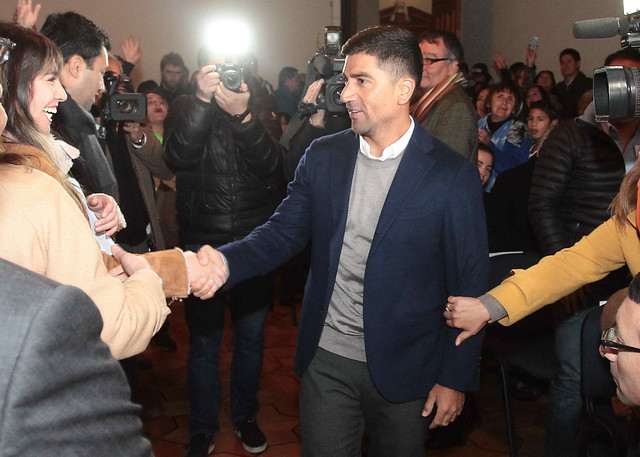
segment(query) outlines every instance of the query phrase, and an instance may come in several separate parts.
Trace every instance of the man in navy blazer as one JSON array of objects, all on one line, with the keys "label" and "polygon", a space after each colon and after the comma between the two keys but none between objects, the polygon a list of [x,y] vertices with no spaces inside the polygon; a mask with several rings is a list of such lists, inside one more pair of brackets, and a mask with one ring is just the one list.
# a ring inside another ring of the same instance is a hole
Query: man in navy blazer
[{"label": "man in navy blazer", "polygon": [[228,285],[272,270],[312,241],[312,261],[302,309],[295,368],[301,377],[300,414],[303,456],[358,456],[364,431],[369,432],[371,456],[424,456],[426,429],[448,424],[458,416],[464,403],[464,392],[477,390],[481,334],[456,347],[458,331],[447,327],[442,315],[449,296],[485,293],[488,275],[488,253],[481,186],[477,171],[468,161],[414,123],[409,114],[409,102],[422,73],[422,58],[417,41],[407,30],[379,26],[358,33],[345,44],[345,86],[342,95],[352,122],[352,129],[315,140],[301,160],[287,196],[270,220],[242,240],[221,247],[222,258],[211,250],[210,259],[229,268]]}]

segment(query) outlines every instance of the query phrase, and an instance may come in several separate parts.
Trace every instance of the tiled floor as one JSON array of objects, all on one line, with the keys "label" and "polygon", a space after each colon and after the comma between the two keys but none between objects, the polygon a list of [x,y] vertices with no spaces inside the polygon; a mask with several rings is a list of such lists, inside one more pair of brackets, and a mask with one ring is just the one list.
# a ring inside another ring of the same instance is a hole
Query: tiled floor
[{"label": "tiled floor", "polygon": [[[259,398],[262,406],[257,418],[260,425],[267,437],[269,446],[262,456],[267,457],[297,457],[300,453],[298,418],[298,399],[299,381],[293,372],[293,358],[297,332],[297,328],[292,326],[290,309],[277,304],[269,315],[266,334],[264,363]],[[145,402],[151,412],[159,403],[164,411],[161,417],[144,421],[145,432],[152,438],[154,452],[157,457],[183,457],[188,441],[188,407],[186,383],[187,328],[184,322],[182,305],[174,305],[170,320],[170,334],[178,343],[178,351],[167,353],[151,346],[144,354],[154,363],[151,370],[141,372],[141,385],[144,392]],[[489,371],[484,375],[481,392],[476,396],[480,415],[478,423],[469,434],[465,446],[431,449],[426,455],[437,457],[451,456],[462,457],[502,457],[508,455],[503,412],[495,374]],[[514,412],[520,444],[519,453],[521,457],[541,456],[544,439],[544,422],[546,394],[534,401],[515,401]],[[223,388],[223,405],[220,417],[221,429],[216,435],[214,456],[248,456],[234,435],[229,415],[229,395],[228,380],[231,352],[230,334],[226,336],[221,357],[222,376],[226,383]]]}]

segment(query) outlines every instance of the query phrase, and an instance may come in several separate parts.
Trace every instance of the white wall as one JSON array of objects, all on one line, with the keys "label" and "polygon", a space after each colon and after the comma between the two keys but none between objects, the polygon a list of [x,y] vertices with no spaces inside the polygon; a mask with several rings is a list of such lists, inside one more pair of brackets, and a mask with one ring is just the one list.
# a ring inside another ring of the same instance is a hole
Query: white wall
[{"label": "white wall", "polygon": [[552,70],[558,82],[561,78],[558,61],[559,51],[570,46],[578,50],[582,57],[582,71],[591,77],[594,69],[602,65],[607,55],[620,49],[620,42],[618,37],[602,39],[574,39],[572,33],[572,26],[574,21],[606,17],[618,17],[623,15],[622,0],[539,0],[532,2],[505,0],[462,0],[462,40],[469,65],[482,61],[491,67],[493,50],[501,50],[509,65],[517,60],[524,61],[526,47],[531,36],[538,36],[540,40],[538,51],[537,70]]},{"label": "white wall", "polygon": [[[159,79],[159,63],[162,56],[171,51],[180,52],[191,72],[196,69],[196,50],[203,44],[202,31],[209,20],[218,16],[231,15],[244,18],[253,28],[253,53],[258,57],[261,75],[276,87],[278,71],[284,66],[293,66],[304,72],[308,60],[315,53],[317,38],[322,42],[324,25],[339,25],[340,0],[159,0],[83,0],[41,0],[42,8],[37,26],[39,29],[48,14],[72,10],[84,15],[106,30],[111,36],[115,53],[120,54],[119,43],[126,35],[133,34],[142,38],[143,56],[133,76],[135,84],[144,79]],[[8,19],[12,18],[15,1],[3,0],[0,4],[0,18]]]}]

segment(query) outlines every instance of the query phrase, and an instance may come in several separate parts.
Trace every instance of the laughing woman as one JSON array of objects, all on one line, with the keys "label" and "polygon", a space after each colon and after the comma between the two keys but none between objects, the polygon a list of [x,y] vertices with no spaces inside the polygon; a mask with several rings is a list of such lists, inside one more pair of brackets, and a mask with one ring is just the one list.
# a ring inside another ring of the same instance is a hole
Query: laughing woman
[{"label": "laughing woman", "polygon": [[[169,312],[165,299],[166,294],[184,296],[189,292],[189,282],[185,258],[178,250],[164,257],[161,276],[155,273],[146,257],[133,256],[114,246],[113,254],[121,262],[120,277],[109,276],[88,220],[84,196],[67,177],[63,168],[70,158],[58,142],[54,141],[50,133],[51,118],[60,102],[67,98],[58,78],[58,72],[62,62],[61,54],[52,42],[36,32],[11,24],[0,22],[0,35],[16,43],[9,60],[3,65],[2,100],[9,120],[2,136],[3,147],[0,153],[0,256],[61,283],[79,287],[93,299],[103,318],[102,338],[108,345],[116,358],[125,358],[145,350],[151,336],[156,332]],[[107,232],[114,230],[115,220],[113,208],[105,198],[99,205],[102,214],[107,216],[95,229]],[[186,258],[191,273],[200,277],[202,272],[194,254],[188,254]],[[150,260],[160,266],[157,257]],[[198,282],[198,289],[205,286],[203,282]]]}]

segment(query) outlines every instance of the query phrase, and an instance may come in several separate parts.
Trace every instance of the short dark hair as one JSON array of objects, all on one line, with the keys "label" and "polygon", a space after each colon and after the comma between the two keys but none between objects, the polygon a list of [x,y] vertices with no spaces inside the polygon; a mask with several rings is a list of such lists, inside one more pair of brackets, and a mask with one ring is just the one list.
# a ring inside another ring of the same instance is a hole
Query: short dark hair
[{"label": "short dark hair", "polygon": [[160,87],[159,86],[156,81],[152,80],[147,80],[140,82],[137,87],[137,92],[140,93],[150,93],[155,90],[156,90]]},{"label": "short dark hair", "polygon": [[572,48],[566,48],[561,51],[559,55],[559,59],[560,59],[565,55],[571,55],[574,60],[577,61],[581,61],[581,57],[579,52],[576,50]]},{"label": "short dark hair", "polygon": [[623,59],[630,60],[638,63],[638,66],[640,66],[640,53],[637,49],[631,48],[625,48],[627,49],[622,49],[618,51],[607,56],[604,65],[606,66],[610,65],[613,60]]},{"label": "short dark hair", "polygon": [[493,159],[494,157],[494,153],[491,149],[491,148],[487,146],[482,143],[478,143],[478,151],[482,150],[490,154]]},{"label": "short dark hair", "polygon": [[183,68],[185,67],[183,59],[180,54],[174,52],[169,53],[163,56],[160,62],[160,70],[162,71],[166,65],[170,65]]},{"label": "short dark hair", "polygon": [[438,29],[428,30],[422,33],[419,38],[419,44],[425,41],[432,44],[436,44],[438,40],[442,40],[445,47],[449,53],[449,57],[456,61],[460,64],[464,64],[464,52],[462,44],[456,35],[448,31]]},{"label": "short dark hair", "polygon": [[529,108],[529,112],[534,109],[539,109],[547,114],[551,121],[558,119],[558,112],[548,100],[540,100],[540,101],[533,102]]},{"label": "short dark hair", "polygon": [[59,48],[61,52],[65,63],[74,55],[78,55],[83,58],[89,68],[92,68],[94,60],[102,53],[104,47],[108,53],[111,49],[111,42],[107,33],[93,22],[80,14],[73,12],[66,12],[64,13],[52,14],[48,16],[40,32],[41,33],[52,40]]},{"label": "short dark hair", "polygon": [[401,77],[408,76],[412,78],[418,87],[422,78],[423,60],[417,38],[407,30],[396,27],[386,26],[379,26],[366,29],[351,37],[344,45],[341,53],[346,56],[359,53],[375,56],[379,66],[395,77],[396,81]]},{"label": "short dark hair", "polygon": [[283,87],[285,83],[288,79],[290,79],[295,76],[298,72],[297,68],[292,67],[288,66],[282,68],[279,73],[278,80],[278,87]]}]

